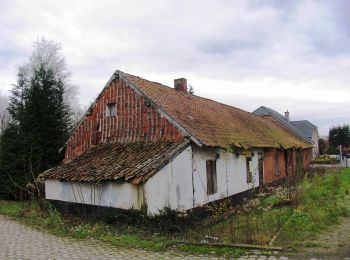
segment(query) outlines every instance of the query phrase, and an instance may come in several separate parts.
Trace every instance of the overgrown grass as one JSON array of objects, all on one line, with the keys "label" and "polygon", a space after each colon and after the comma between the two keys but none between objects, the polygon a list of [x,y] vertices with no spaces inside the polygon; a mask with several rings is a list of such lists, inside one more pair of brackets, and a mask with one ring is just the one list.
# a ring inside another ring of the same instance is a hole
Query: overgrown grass
[{"label": "overgrown grass", "polygon": [[15,218],[15,217],[19,217],[22,212],[24,204],[23,202],[2,201],[0,201],[0,202],[0,214],[9,216]]},{"label": "overgrown grass", "polygon": [[[177,233],[173,234],[174,228],[176,231],[180,227],[179,220],[175,220],[175,216],[173,212],[164,212],[157,216],[152,216],[148,218],[140,213],[137,225],[131,221],[138,216],[136,212],[131,212],[131,219],[127,219],[127,214],[119,214],[109,219],[110,224],[90,219],[90,220],[75,218],[65,218],[56,210],[49,205],[46,210],[39,209],[36,203],[0,201],[0,214],[6,215],[23,223],[49,232],[55,235],[75,238],[80,239],[93,238],[110,244],[115,246],[144,249],[155,251],[162,251],[170,249],[175,253],[181,251],[197,254],[205,254],[210,253],[235,257],[244,253],[244,250],[237,248],[214,248],[206,245],[200,246],[190,246],[178,245],[179,239],[182,236]],[[173,221],[168,230],[164,230],[164,226],[166,226],[169,221]],[[152,231],[163,231],[163,233],[154,232]]]},{"label": "overgrown grass", "polygon": [[269,243],[282,227],[287,220],[292,216],[293,212],[292,208],[287,206],[277,207],[272,206],[280,205],[283,201],[279,197],[274,195],[269,199],[262,200],[257,207],[247,210],[242,209],[242,206],[237,208],[241,210],[236,210],[224,216],[218,220],[214,218],[210,218],[201,223],[202,224],[186,233],[187,240],[195,240],[199,241],[207,236],[214,237],[218,239],[216,242],[223,243],[235,243],[256,244],[265,245]]},{"label": "overgrown grass", "polygon": [[335,224],[338,223],[341,217],[349,216],[350,202],[349,194],[350,188],[350,169],[344,169],[338,173],[334,173],[322,176],[315,175],[311,178],[305,178],[303,184],[302,194],[300,195],[301,203],[294,212],[292,216],[281,231],[276,243],[286,246],[294,246],[303,245],[314,238],[323,231]]},{"label": "overgrown grass", "polygon": [[158,216],[148,216],[141,212],[132,211],[127,213],[122,212],[112,215],[103,222],[90,219],[68,218],[64,217],[49,205],[46,210],[42,210],[34,203],[10,202],[0,201],[0,213],[16,219],[22,222],[48,231],[56,235],[73,237],[78,239],[93,238],[118,246],[159,251],[163,250],[172,249],[194,253],[208,253],[223,254],[235,257],[245,252],[241,249],[227,248],[218,248],[207,246],[178,245],[181,241],[188,240],[198,242],[204,239],[206,235],[217,237],[217,243],[251,243],[266,244],[279,232],[274,244],[286,247],[301,245],[308,247],[313,246],[312,239],[327,228],[339,222],[340,218],[349,215],[350,203],[350,169],[346,169],[339,172],[319,173],[314,172],[304,179],[302,183],[298,200],[300,204],[296,207],[288,205],[282,189],[264,198],[256,198],[249,201],[244,205],[237,208],[227,205],[223,207],[210,218],[201,221],[180,217],[174,212],[165,210]]},{"label": "overgrown grass", "polygon": [[[225,214],[222,213],[222,205],[219,206],[220,211],[218,215],[210,218],[199,226],[186,233],[188,240],[198,240],[202,239],[207,235],[218,238],[219,242],[230,243],[267,244],[277,235],[277,239],[274,242],[275,245],[281,245],[285,247],[302,243],[306,243],[328,227],[338,223],[340,218],[344,216],[348,216],[350,207],[350,196],[348,196],[350,189],[350,169],[346,169],[341,171],[332,169],[326,172],[323,169],[310,172],[301,182],[297,200],[299,204],[295,205],[288,202],[287,190],[279,188],[272,194],[261,199],[254,198],[247,202],[242,206],[236,206],[234,210],[224,205],[227,209]],[[254,204],[250,208],[249,204]]]}]

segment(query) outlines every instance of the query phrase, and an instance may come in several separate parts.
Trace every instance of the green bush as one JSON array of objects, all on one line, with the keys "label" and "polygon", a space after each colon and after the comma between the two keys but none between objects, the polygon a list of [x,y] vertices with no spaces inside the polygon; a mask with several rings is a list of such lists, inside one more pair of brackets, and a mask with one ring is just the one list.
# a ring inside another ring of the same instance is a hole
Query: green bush
[{"label": "green bush", "polygon": [[172,210],[169,208],[165,208],[157,214],[152,215],[148,215],[146,211],[142,210],[115,210],[113,214],[110,213],[106,218],[106,222],[110,224],[116,225],[120,227],[132,227],[153,232],[157,232],[171,234],[179,233],[186,230],[190,227],[194,225],[197,220],[194,216],[190,215],[186,216],[183,216],[176,211]]},{"label": "green bush", "polygon": [[54,229],[60,229],[63,225],[64,227],[64,223],[61,217],[61,214],[54,208],[50,206],[47,210],[47,214],[44,220],[44,224],[47,228]]},{"label": "green bush", "polygon": [[340,163],[338,162],[340,161],[335,158],[333,158],[327,155],[322,155],[318,157],[317,157],[312,160],[311,159],[311,164],[335,164]]},{"label": "green bush", "polygon": [[72,228],[70,231],[73,237],[81,239],[85,238],[90,237],[92,233],[91,228],[89,225],[85,224],[81,224]]}]

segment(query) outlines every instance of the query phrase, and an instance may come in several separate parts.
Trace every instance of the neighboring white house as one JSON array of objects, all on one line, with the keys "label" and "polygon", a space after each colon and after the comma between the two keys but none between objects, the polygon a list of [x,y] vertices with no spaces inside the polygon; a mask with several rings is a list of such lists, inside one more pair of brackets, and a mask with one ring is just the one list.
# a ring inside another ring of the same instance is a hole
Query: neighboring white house
[{"label": "neighboring white house", "polygon": [[[263,171],[264,149],[272,148],[283,149],[306,148],[310,145],[292,133],[277,125],[243,110],[187,93],[186,79],[175,80],[175,88],[166,87],[158,83],[117,71],[108,82],[106,86],[73,131],[65,146],[65,159],[63,163],[39,175],[39,179],[44,180],[47,200],[63,203],[77,203],[125,209],[147,209],[149,213],[156,213],[165,207],[180,211],[185,211],[215,201],[245,192],[260,185],[263,179]],[[268,169],[274,172],[275,164],[270,164]]]}]

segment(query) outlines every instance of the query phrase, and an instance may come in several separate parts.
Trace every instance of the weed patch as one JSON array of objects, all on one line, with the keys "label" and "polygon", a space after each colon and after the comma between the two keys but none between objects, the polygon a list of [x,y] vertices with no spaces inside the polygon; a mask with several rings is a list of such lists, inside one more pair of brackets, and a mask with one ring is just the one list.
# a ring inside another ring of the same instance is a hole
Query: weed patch
[{"label": "weed patch", "polygon": [[304,244],[305,247],[310,239],[314,238],[323,231],[335,224],[339,223],[340,218],[343,217],[349,216],[349,209],[345,204],[345,200],[347,196],[350,185],[350,169],[345,169],[339,172],[325,175],[313,175],[312,178],[305,178],[302,185],[303,191],[304,191],[301,197],[301,203],[295,211],[287,225],[282,230],[276,242],[281,245],[287,246]]},{"label": "weed patch", "polygon": [[[64,217],[48,204],[45,209],[40,209],[36,203],[31,203],[0,201],[0,214],[6,215],[22,222],[61,236],[69,236],[79,239],[94,238],[117,246],[139,248],[158,251],[174,248],[180,241],[207,242],[211,239],[218,243],[240,243],[267,244],[278,234],[277,238],[274,243],[284,247],[292,247],[300,245],[307,247],[318,246],[310,241],[316,236],[331,226],[340,221],[341,217],[349,216],[349,206],[343,202],[348,199],[350,188],[350,168],[339,172],[323,173],[319,174],[315,172],[305,177],[300,184],[298,195],[298,204],[288,204],[289,193],[281,188],[274,193],[264,198],[258,197],[250,199],[243,205],[221,205],[217,208],[213,207],[211,217],[200,220],[191,215],[185,217],[169,209],[165,209],[158,215],[148,215],[143,211],[113,211],[102,220],[97,219]],[[221,254],[237,257],[245,251],[241,249],[231,248],[215,248],[208,246],[177,245],[175,249],[192,253]]]}]

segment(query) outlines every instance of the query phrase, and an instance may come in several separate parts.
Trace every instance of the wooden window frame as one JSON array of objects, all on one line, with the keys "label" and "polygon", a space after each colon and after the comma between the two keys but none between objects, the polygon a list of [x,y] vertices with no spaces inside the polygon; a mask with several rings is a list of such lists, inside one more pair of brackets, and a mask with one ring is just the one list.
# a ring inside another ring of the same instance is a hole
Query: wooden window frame
[{"label": "wooden window frame", "polygon": [[250,168],[250,165],[252,161],[252,158],[250,157],[246,157],[246,173],[247,183],[249,183],[253,182],[253,173]]},{"label": "wooden window frame", "polygon": [[116,116],[116,103],[108,103],[106,106],[106,117],[112,117]]},{"label": "wooden window frame", "polygon": [[206,166],[207,184],[207,195],[211,195],[217,193],[217,175],[216,164],[216,160],[207,160],[206,162]]}]

